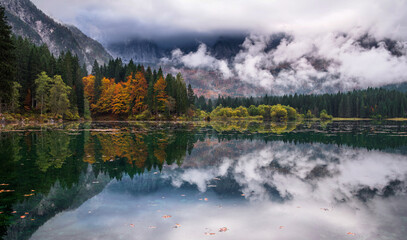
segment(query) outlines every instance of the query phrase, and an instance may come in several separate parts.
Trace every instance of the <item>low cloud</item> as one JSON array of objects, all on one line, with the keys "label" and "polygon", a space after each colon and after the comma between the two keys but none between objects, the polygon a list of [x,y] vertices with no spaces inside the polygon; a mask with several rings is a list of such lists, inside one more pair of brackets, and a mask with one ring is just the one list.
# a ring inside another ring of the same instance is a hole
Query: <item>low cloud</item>
[{"label": "low cloud", "polygon": [[[362,37],[370,36],[363,32],[353,31],[346,34],[334,33],[322,34],[314,37],[294,36],[283,38],[278,46],[270,49],[270,44],[274,39],[272,35],[265,35],[253,34],[247,37],[241,46],[240,52],[231,59],[217,59],[209,53],[205,44],[201,44],[196,52],[185,54],[179,49],[173,50],[171,58],[164,59],[165,64],[174,63],[184,67],[200,69],[208,69],[220,72],[225,79],[236,78],[243,82],[266,89],[276,95],[299,92],[310,93],[330,92],[334,90],[348,90],[371,87],[377,87],[387,84],[400,83],[407,80],[407,41],[396,41],[390,50],[385,41],[372,40],[378,43],[371,47],[362,47],[361,42]],[[396,51],[400,54],[395,55],[392,51]]]},{"label": "low cloud", "polygon": [[176,49],[172,51],[170,58],[164,58],[161,60],[164,64],[168,64],[177,65],[181,64],[186,67],[191,68],[198,68],[219,71],[225,79],[229,78],[233,76],[232,71],[229,69],[227,61],[223,59],[219,60],[214,57],[210,55],[205,44],[200,44],[196,52],[191,52],[185,55],[180,49]]}]

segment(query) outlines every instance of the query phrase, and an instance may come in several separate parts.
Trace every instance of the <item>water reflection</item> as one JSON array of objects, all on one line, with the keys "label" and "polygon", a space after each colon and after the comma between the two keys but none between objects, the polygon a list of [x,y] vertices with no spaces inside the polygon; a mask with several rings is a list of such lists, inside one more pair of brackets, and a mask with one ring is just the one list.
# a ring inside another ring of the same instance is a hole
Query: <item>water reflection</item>
[{"label": "water reflection", "polygon": [[[225,126],[159,124],[152,127],[146,124],[112,125],[99,123],[94,125],[81,125],[43,131],[2,132],[0,144],[0,156],[2,160],[0,193],[2,234],[5,239],[158,239],[198,239],[212,237],[223,239],[264,239],[270,236],[280,239],[341,239],[348,237],[359,239],[402,239],[406,232],[407,207],[405,203],[407,168],[405,126],[401,124],[375,126],[368,123],[343,124],[331,123],[321,126],[296,125],[293,131],[265,131],[263,127],[253,130],[251,123],[241,131]],[[218,229],[226,226],[228,231],[220,233]],[[172,218],[161,218],[169,214]]]}]

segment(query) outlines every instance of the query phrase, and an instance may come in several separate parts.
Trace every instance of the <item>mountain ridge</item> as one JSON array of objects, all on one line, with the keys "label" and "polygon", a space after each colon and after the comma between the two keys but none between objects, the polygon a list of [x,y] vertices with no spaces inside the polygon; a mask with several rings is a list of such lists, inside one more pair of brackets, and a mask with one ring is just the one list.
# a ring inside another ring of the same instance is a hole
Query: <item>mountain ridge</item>
[{"label": "mountain ridge", "polygon": [[76,27],[59,23],[55,20],[47,15],[39,9],[29,0],[0,0],[0,4],[5,7],[7,19],[12,28],[12,30],[15,35],[30,39],[34,43],[38,45],[46,44],[54,56],[59,56],[60,53],[70,51],[79,57],[81,64],[85,64],[89,71],[95,59],[101,64],[107,63],[112,57],[104,48],[101,44],[87,36],[78,29]]}]

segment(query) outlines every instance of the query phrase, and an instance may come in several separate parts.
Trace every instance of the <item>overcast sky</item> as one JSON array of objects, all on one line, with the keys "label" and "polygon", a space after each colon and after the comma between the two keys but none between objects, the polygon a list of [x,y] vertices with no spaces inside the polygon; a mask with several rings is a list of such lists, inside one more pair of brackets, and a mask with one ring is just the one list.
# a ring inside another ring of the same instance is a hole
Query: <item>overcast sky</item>
[{"label": "overcast sky", "polygon": [[56,19],[66,23],[74,24],[87,34],[100,41],[107,42],[141,36],[158,40],[183,35],[220,35],[228,33],[245,32],[265,34],[284,31],[297,35],[313,35],[328,32],[347,32],[351,29],[359,28],[380,37],[384,36],[401,39],[407,39],[407,0],[306,0],[173,0],[32,0],[39,8]]},{"label": "overcast sky", "polygon": [[[392,83],[398,83],[407,81],[407,0],[146,0],[31,0],[42,10],[56,19],[79,27],[83,32],[105,44],[113,42],[122,42],[137,37],[153,40],[159,44],[167,44],[171,41],[199,40],[203,42],[195,52],[183,52],[179,49],[173,49],[171,57],[161,59],[166,62],[172,62],[192,68],[208,68],[221,72],[224,79],[237,78],[244,82],[262,87],[269,90],[274,94],[291,93],[306,90],[312,92],[326,92],[334,89],[348,90],[357,88],[374,87]],[[217,59],[207,50],[208,38],[242,32],[246,37],[241,50],[232,60]],[[397,40],[396,48],[402,55],[393,55],[383,42],[376,46],[368,49],[361,46],[359,40],[366,35],[379,41],[385,38]],[[285,33],[292,38],[281,42],[276,49],[270,50],[266,47],[270,44],[272,33]],[[317,70],[309,59],[323,59],[329,62],[329,67],[325,70]],[[282,71],[277,75],[272,75],[270,69],[288,62],[291,67]]]}]

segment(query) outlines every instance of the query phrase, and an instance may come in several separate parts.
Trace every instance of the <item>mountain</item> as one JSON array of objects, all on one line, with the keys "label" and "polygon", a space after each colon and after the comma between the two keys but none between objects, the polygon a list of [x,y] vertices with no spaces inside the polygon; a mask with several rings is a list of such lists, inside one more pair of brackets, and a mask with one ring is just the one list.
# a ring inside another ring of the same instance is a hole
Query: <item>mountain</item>
[{"label": "mountain", "polygon": [[8,20],[12,28],[13,33],[19,36],[31,39],[32,42],[36,44],[46,44],[52,53],[57,57],[62,51],[70,51],[78,56],[82,64],[86,64],[89,70],[95,59],[101,64],[107,63],[112,57],[104,48],[101,44],[87,36],[74,26],[70,26],[58,23],[40,10],[29,0],[0,0],[0,4],[5,7]]},{"label": "mountain", "polygon": [[134,40],[124,42],[114,43],[107,44],[107,48],[112,55],[116,58],[122,58],[123,62],[129,62],[132,58],[135,63],[151,64],[155,64],[159,62],[161,58],[165,56],[165,50],[161,48],[155,43],[149,40],[145,40],[133,39]]}]

